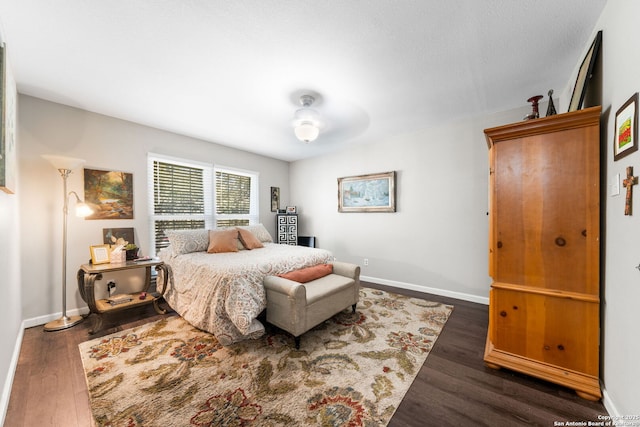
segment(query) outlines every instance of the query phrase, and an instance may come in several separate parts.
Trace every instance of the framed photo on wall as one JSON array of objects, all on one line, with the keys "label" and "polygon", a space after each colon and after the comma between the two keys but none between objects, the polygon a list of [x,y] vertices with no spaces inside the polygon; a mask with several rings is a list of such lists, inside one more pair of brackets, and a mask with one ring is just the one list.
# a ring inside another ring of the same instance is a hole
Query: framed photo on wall
[{"label": "framed photo on wall", "polygon": [[338,212],[396,212],[395,194],[396,182],[396,175],[395,171],[382,173],[338,178]]},{"label": "framed photo on wall", "polygon": [[638,150],[637,131],[638,127],[637,123],[638,117],[638,93],[636,93],[620,107],[616,113],[615,117],[614,132],[614,162]]},{"label": "framed photo on wall", "polygon": [[280,203],[280,191],[279,187],[271,187],[271,212],[278,212],[279,207]]}]

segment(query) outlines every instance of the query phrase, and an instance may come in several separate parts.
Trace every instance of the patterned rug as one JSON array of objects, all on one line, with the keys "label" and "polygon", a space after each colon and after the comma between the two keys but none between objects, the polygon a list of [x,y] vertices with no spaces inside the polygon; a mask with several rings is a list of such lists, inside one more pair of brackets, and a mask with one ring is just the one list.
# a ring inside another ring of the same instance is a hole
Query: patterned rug
[{"label": "patterned rug", "polygon": [[300,350],[296,350],[292,336],[268,326],[267,334],[261,338],[224,347],[210,334],[195,329],[177,315],[80,344],[80,350],[94,416],[99,426],[383,426],[387,424],[422,366],[452,310],[450,306],[362,287],[356,314],[348,309],[301,336]]}]

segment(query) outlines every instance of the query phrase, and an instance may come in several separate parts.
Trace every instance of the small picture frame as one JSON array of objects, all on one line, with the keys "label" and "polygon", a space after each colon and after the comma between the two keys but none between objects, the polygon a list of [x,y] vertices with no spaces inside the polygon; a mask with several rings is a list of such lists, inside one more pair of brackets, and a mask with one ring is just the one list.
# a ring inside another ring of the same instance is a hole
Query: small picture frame
[{"label": "small picture frame", "polygon": [[102,245],[94,245],[90,246],[91,262],[93,265],[110,263],[110,247],[106,243]]},{"label": "small picture frame", "polygon": [[286,213],[289,214],[295,214],[297,213],[297,209],[296,206],[287,206],[286,209]]},{"label": "small picture frame", "polygon": [[637,131],[638,127],[637,123],[638,119],[638,93],[636,93],[617,110],[615,117],[614,130],[614,142],[613,146],[614,152],[614,162],[638,150]]}]

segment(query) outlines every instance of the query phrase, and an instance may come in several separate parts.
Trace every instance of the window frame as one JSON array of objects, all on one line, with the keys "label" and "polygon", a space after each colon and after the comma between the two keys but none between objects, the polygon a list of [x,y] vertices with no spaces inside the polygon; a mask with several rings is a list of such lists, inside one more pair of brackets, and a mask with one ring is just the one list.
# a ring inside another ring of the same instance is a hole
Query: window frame
[{"label": "window frame", "polygon": [[[195,220],[204,221],[204,229],[212,229],[216,227],[219,221],[226,221],[236,219],[247,220],[250,225],[259,224],[259,172],[213,164],[199,161],[154,153],[148,153],[147,159],[149,230],[149,238],[151,251],[156,252],[156,221]],[[154,173],[154,165],[155,161],[193,168],[202,169],[204,208],[204,214],[156,214],[154,197],[156,191]],[[250,192],[250,214],[218,214],[216,208],[217,203],[216,182],[216,172],[220,172],[251,177]]]},{"label": "window frame", "polygon": [[[214,188],[213,205],[214,222],[217,226],[218,220],[230,220],[237,219],[248,220],[250,225],[259,224],[259,173],[257,172],[236,168],[219,165],[214,165],[213,170]],[[216,172],[246,176],[251,178],[250,193],[249,197],[250,201],[250,210],[249,214],[221,214],[217,213],[217,195],[215,192],[215,187],[217,183]]]}]

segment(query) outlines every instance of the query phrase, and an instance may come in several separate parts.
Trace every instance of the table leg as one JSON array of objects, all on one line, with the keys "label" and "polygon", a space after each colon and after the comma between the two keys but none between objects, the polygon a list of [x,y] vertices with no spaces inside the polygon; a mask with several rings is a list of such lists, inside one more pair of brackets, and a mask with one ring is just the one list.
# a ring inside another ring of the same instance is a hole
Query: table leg
[{"label": "table leg", "polygon": [[92,325],[90,331],[89,329],[89,334],[93,335],[101,330],[102,330],[103,324],[102,318],[101,314],[95,313],[93,313],[92,320]]}]

